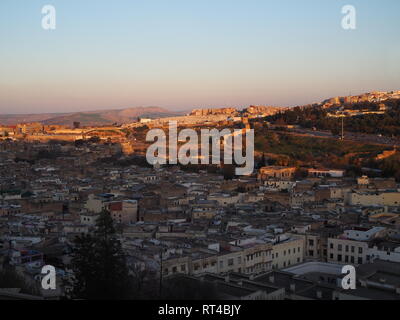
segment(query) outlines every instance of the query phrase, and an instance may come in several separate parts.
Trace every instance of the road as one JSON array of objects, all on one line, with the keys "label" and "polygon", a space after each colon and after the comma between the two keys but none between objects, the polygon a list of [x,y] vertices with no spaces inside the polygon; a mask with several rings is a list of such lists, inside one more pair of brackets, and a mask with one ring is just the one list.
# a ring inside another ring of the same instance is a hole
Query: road
[{"label": "road", "polygon": [[[400,146],[400,138],[392,138],[388,137],[369,134],[355,133],[349,132],[345,132],[345,141],[349,141],[363,143],[379,145],[392,146],[390,147]],[[284,133],[289,133],[301,136],[324,138],[339,139],[339,137],[335,136],[334,137],[330,131],[315,131],[307,129],[292,129]]]}]

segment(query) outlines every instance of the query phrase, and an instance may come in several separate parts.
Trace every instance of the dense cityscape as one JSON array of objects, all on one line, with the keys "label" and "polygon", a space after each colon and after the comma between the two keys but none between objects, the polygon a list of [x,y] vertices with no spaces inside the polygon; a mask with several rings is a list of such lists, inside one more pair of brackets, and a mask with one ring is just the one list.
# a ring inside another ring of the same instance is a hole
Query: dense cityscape
[{"label": "dense cityscape", "polygon": [[[400,189],[395,177],[381,169],[364,167],[362,161],[381,163],[398,157],[396,137],[342,131],[337,135],[316,128],[310,129],[297,125],[282,123],[281,118],[292,111],[286,108],[253,106],[240,110],[234,108],[194,110],[186,115],[156,118],[140,118],[130,123],[98,126],[84,126],[78,120],[69,125],[33,123],[0,126],[0,209],[1,247],[0,297],[6,299],[34,299],[107,298],[91,291],[89,281],[85,278],[86,291],[82,289],[83,266],[79,256],[92,234],[95,240],[100,228],[106,229],[122,259],[125,281],[131,286],[121,298],[138,299],[184,299],[261,300],[398,300],[400,296]],[[256,143],[261,131],[264,135],[276,134],[342,144],[358,143],[363,147],[359,171],[348,165],[328,167],[321,163],[284,162],[285,155],[272,153],[267,147],[257,146],[255,154],[255,169],[250,176],[236,176],[232,165],[148,165],[145,154],[149,144],[144,137],[150,128],[165,128],[171,120],[178,122],[179,130],[189,127],[197,130],[215,127],[256,129]],[[367,101],[380,107],[377,117],[389,111],[388,105],[399,98],[399,92],[366,94],[364,100],[336,98],[311,106],[302,106],[302,110],[309,108],[329,109],[329,115],[338,114],[337,125],[355,116],[349,111],[359,108],[358,104]],[[56,270],[56,290],[44,290],[41,286],[43,265],[53,265]],[[341,287],[344,265],[356,266],[357,286],[355,290],[346,290]],[[117,286],[116,290],[122,294],[123,290]]]},{"label": "dense cityscape", "polygon": [[313,0],[206,0],[98,1],[62,0],[0,0],[0,301],[6,308],[1,316],[57,318],[114,317],[126,312],[128,317],[150,319],[237,319],[313,317],[359,318],[373,310],[382,318],[395,311],[400,300],[400,72],[399,56],[400,0],[317,1]]}]

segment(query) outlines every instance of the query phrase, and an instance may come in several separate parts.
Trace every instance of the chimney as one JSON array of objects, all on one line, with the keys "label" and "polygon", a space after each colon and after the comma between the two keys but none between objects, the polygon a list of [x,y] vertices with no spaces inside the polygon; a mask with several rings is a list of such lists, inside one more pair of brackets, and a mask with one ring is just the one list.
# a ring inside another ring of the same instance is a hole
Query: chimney
[{"label": "chimney", "polygon": [[322,299],[322,291],[321,290],[317,290],[316,295],[317,295],[317,299]]},{"label": "chimney", "polygon": [[275,278],[274,277],[272,274],[270,277],[269,275],[269,282],[274,283]]}]

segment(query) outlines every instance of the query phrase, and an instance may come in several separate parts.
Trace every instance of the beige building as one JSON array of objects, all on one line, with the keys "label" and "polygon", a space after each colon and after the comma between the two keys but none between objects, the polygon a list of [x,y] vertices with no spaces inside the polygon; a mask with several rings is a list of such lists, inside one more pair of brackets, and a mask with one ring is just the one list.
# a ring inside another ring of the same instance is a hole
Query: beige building
[{"label": "beige building", "polygon": [[138,221],[138,202],[135,200],[123,200],[121,201],[115,201],[108,203],[107,207],[114,221],[118,223],[124,223],[128,224],[130,223],[134,223]]},{"label": "beige building", "polygon": [[328,238],[328,256],[327,258],[328,262],[343,264],[347,264],[358,265],[363,264],[369,261],[367,258],[368,248],[368,243],[366,242],[344,239]]},{"label": "beige building", "polygon": [[355,191],[348,193],[347,200],[348,205],[356,205],[369,206],[373,205],[394,206],[400,206],[400,191],[396,190],[381,191],[383,192],[375,191]]},{"label": "beige building", "polygon": [[230,193],[213,193],[215,194],[210,194],[207,199],[211,201],[215,201],[221,206],[225,206],[238,203],[240,199],[240,195],[236,193],[228,194]]},{"label": "beige building", "polygon": [[282,269],[294,265],[298,264],[303,262],[304,258],[304,240],[302,237],[292,236],[286,239],[281,241],[274,244],[272,248],[272,269]]},{"label": "beige building", "polygon": [[102,212],[106,207],[106,203],[103,198],[97,196],[93,194],[90,194],[84,206],[89,212],[98,213]]},{"label": "beige building", "polygon": [[259,170],[258,179],[261,180],[275,179],[290,180],[293,178],[297,168],[293,167],[272,166],[267,166],[269,167],[264,167]]},{"label": "beige building", "polygon": [[105,210],[109,211],[113,219],[117,223],[134,223],[138,221],[138,204],[137,200],[112,200],[116,198],[112,194],[96,195],[92,194],[89,195],[84,207],[89,213],[98,214]]},{"label": "beige building", "polygon": [[95,226],[96,224],[96,222],[99,216],[99,214],[95,213],[82,213],[84,214],[80,214],[80,223],[86,225],[91,226]]},{"label": "beige building", "polygon": [[251,246],[247,248],[243,251],[243,262],[242,273],[247,274],[257,274],[271,270],[272,266],[272,248],[271,244],[262,244],[255,246]]},{"label": "beige building", "polygon": [[271,244],[260,243],[258,244],[251,244],[240,246],[232,246],[230,250],[220,249],[218,244],[214,250],[196,250],[187,255],[182,257],[172,258],[163,263],[163,271],[164,275],[169,275],[179,273],[194,275],[199,275],[207,273],[218,274],[225,274],[233,272],[248,274],[259,274],[271,270],[272,264],[272,248]]},{"label": "beige building", "polygon": [[325,241],[325,246],[323,240],[320,235],[316,234],[306,234],[304,235],[305,239],[304,243],[305,245],[305,250],[304,255],[306,259],[313,260],[321,260],[325,261],[327,252],[326,247],[326,243]]}]

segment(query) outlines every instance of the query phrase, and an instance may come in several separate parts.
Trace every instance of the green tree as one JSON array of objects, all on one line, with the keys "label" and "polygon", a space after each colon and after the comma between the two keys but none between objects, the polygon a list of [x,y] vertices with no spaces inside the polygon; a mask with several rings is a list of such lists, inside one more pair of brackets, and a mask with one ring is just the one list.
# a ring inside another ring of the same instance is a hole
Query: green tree
[{"label": "green tree", "polygon": [[36,295],[39,295],[40,293],[39,289],[33,284],[26,282],[24,278],[16,272],[14,268],[8,265],[4,266],[3,267],[3,268],[0,272],[0,288],[4,289],[7,288],[17,288],[21,289],[21,293]]},{"label": "green tree", "polygon": [[101,140],[99,136],[93,136],[89,138],[89,142],[93,144],[96,144],[100,142]]},{"label": "green tree", "polygon": [[121,244],[117,237],[112,218],[108,211],[103,211],[100,215],[97,221],[95,230],[93,234],[79,236],[75,239],[72,266],[74,273],[73,294],[73,298],[95,300],[121,300],[131,298],[132,291],[131,279]]}]

